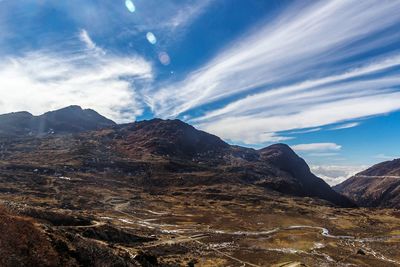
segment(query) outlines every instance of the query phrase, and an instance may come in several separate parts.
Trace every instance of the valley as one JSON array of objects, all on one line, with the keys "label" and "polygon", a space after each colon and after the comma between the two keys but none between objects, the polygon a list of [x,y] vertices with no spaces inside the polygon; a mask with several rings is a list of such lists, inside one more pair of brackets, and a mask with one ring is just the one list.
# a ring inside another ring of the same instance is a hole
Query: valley
[{"label": "valley", "polygon": [[[123,258],[128,266],[167,266],[189,266],[192,262],[196,266],[285,266],[291,264],[303,264],[308,266],[397,266],[400,261],[400,213],[393,210],[341,209],[317,200],[287,197],[250,186],[246,188],[238,188],[233,186],[217,187],[176,188],[171,192],[155,192],[149,193],[139,188],[99,190],[80,181],[56,179],[53,185],[63,192],[62,196],[54,192],[42,190],[21,195],[1,193],[2,204],[9,208],[12,212],[38,220],[38,226],[45,234],[56,240],[68,234],[91,243],[99,250],[103,247],[108,247],[117,258]],[[72,250],[60,251],[66,254],[72,254],[74,243],[67,239],[64,246]],[[90,208],[70,209],[62,208],[66,205],[75,205],[90,206]],[[75,199],[68,203],[68,199]]]},{"label": "valley", "polygon": [[[0,184],[0,203],[4,222],[0,221],[0,227],[9,233],[0,244],[0,254],[13,256],[3,257],[0,265],[9,266],[21,265],[52,266],[395,266],[400,265],[400,213],[397,209],[375,208],[358,208],[350,199],[335,192],[321,179],[312,174],[306,163],[284,144],[277,144],[258,150],[229,145],[217,137],[200,131],[180,121],[157,119],[123,125],[114,125],[98,130],[75,133],[49,134],[39,137],[25,135],[1,137]],[[10,226],[10,224],[28,224],[35,236]],[[38,250],[27,249],[37,242]]]},{"label": "valley", "polygon": [[0,0],[0,267],[400,267],[400,22],[400,0],[290,0],[166,0],[118,0],[32,0],[22,1]]}]

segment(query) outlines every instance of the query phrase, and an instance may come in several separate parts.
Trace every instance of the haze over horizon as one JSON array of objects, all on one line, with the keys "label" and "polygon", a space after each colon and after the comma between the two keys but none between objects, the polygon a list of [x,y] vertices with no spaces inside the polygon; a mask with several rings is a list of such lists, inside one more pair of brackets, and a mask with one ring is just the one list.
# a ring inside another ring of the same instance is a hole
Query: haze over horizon
[{"label": "haze over horizon", "polygon": [[1,0],[0,5],[0,113],[25,110],[36,115],[73,104],[92,109],[117,122],[128,122],[156,117],[165,118],[178,118],[203,130],[219,136],[230,143],[259,148],[278,142],[287,143],[311,164],[312,171],[331,184],[338,183],[371,164],[400,157],[400,144],[397,137],[400,129],[400,45],[400,1],[273,1],[251,0],[243,2],[207,0],[175,1],[138,0],[100,1]]}]

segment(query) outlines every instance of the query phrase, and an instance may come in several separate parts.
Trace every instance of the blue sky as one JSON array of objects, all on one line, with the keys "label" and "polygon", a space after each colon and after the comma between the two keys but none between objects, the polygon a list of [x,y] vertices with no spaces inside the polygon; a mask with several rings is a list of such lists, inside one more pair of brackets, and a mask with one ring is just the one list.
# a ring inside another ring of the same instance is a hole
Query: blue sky
[{"label": "blue sky", "polygon": [[120,123],[156,117],[181,119],[232,143],[258,148],[277,142],[286,142],[309,162],[313,170],[332,184],[369,165],[400,156],[400,143],[397,138],[400,126],[400,1],[356,0],[339,1],[231,0],[84,0],[55,1],[51,0],[0,0],[0,113],[25,110],[38,114],[72,104],[94,109]]}]

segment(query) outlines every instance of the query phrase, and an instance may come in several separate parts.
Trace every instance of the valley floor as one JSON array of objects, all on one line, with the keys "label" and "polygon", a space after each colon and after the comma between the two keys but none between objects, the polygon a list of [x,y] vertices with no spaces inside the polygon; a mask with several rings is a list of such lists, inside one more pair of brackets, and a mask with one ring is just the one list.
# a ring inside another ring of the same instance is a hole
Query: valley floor
[{"label": "valley floor", "polygon": [[[86,180],[75,178],[66,179],[42,177],[35,187],[26,188],[15,186],[15,181],[2,180],[2,190],[0,197],[4,206],[13,214],[35,219],[34,225],[49,238],[60,257],[71,257],[70,266],[80,265],[115,266],[304,266],[400,266],[400,210],[349,209],[337,208],[314,199],[286,197],[252,186],[216,186],[178,187],[167,191],[119,186],[107,189]],[[98,251],[106,250],[123,262],[119,265],[116,260],[112,263],[96,262],[83,262]],[[89,242],[94,249],[83,255],[77,255],[80,242]]]}]

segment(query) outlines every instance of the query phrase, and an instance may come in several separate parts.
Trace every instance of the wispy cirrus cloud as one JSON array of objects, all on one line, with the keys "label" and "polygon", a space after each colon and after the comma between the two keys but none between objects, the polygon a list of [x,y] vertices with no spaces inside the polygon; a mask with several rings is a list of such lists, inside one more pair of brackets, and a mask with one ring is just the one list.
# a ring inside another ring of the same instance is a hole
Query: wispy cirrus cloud
[{"label": "wispy cirrus cloud", "polygon": [[391,160],[395,159],[400,158],[400,155],[387,155],[382,153],[380,154],[375,155],[375,158],[381,160]]},{"label": "wispy cirrus cloud", "polygon": [[341,150],[342,146],[335,143],[310,143],[308,144],[301,144],[290,146],[296,151],[304,151],[308,152],[313,151],[311,152],[319,151],[317,152],[330,151],[337,151]]},{"label": "wispy cirrus cloud", "polygon": [[190,26],[199,16],[203,14],[206,10],[213,2],[212,0],[198,0],[183,6],[179,5],[175,14],[171,14],[173,15],[163,23],[161,23],[161,26],[170,29],[170,31],[174,31],[180,28],[184,28]]},{"label": "wispy cirrus cloud", "polygon": [[85,29],[81,29],[79,33],[79,39],[85,44],[87,49],[95,53],[102,54],[100,55],[104,55],[107,53],[95,43],[89,35],[87,31]]},{"label": "wispy cirrus cloud", "polygon": [[129,20],[134,23],[128,25],[130,27],[123,26],[123,35],[135,35],[142,34],[145,32],[150,31],[162,40],[163,45],[169,44],[173,44],[183,36],[194,22],[200,18],[216,1],[210,0],[194,0],[182,2],[174,0],[170,1],[165,1],[161,4],[156,0],[150,0],[148,1],[134,1],[136,7],[134,16],[130,16]]},{"label": "wispy cirrus cloud", "polygon": [[[150,83],[154,77],[154,61],[139,56],[136,49],[130,49],[129,54],[119,52],[115,47],[115,39],[127,27],[133,27],[144,37],[147,30],[157,29],[157,34],[167,36],[172,40],[177,38],[178,32],[185,30],[204,13],[213,1],[209,0],[196,0],[184,2],[176,1],[168,1],[161,3],[157,1],[133,1],[137,7],[135,13],[129,12],[122,1],[118,4],[114,1],[72,1],[43,1],[38,4],[38,10],[54,10],[65,18],[60,23],[66,29],[65,34],[53,33],[47,29],[39,30],[39,26],[42,21],[36,17],[36,13],[17,2],[11,2],[0,11],[0,32],[0,53],[2,38],[9,32],[25,32],[43,34],[47,43],[40,42],[44,48],[30,46],[29,42],[24,42],[22,52],[5,54],[0,63],[0,92],[4,98],[0,102],[0,113],[22,110],[26,110],[35,114],[72,104],[94,109],[118,122],[130,122],[143,113],[145,106],[140,90],[141,85]],[[23,95],[32,95],[32,101],[23,101]],[[105,48],[98,44],[96,39],[108,44]],[[12,19],[30,23],[21,23],[23,28]],[[76,28],[77,24],[82,29]]]},{"label": "wispy cirrus cloud", "polygon": [[352,123],[347,123],[334,126],[335,127],[330,128],[330,130],[336,130],[347,129],[356,127],[360,125],[362,123],[358,122],[350,122]]},{"label": "wispy cirrus cloud", "polygon": [[270,142],[269,136],[280,137],[275,133],[283,131],[321,126],[348,120],[370,116],[389,112],[400,109],[400,104],[398,100],[400,97],[400,92],[380,93],[377,92],[371,95],[346,98],[334,101],[318,103],[307,105],[297,106],[295,111],[290,109],[294,107],[284,105],[278,110],[260,112],[256,114],[229,116],[199,124],[200,128],[231,140],[240,140],[249,144],[255,144],[263,142]]},{"label": "wispy cirrus cloud", "polygon": [[306,156],[315,157],[325,157],[330,158],[336,156],[340,155],[338,154],[340,153],[332,152],[312,152],[314,153],[310,153]]},{"label": "wispy cirrus cloud", "polygon": [[322,130],[322,128],[321,127],[317,127],[317,128],[306,129],[295,131],[290,131],[286,133],[292,135],[297,134],[303,134],[317,132]]},{"label": "wispy cirrus cloud", "polygon": [[[171,80],[164,81],[165,77],[155,77],[155,83],[143,89],[138,86],[143,80],[150,81],[154,72],[150,63],[135,54],[135,45],[129,46],[129,51],[133,56],[124,56],[112,53],[120,48],[114,38],[116,33],[123,35],[124,29],[131,29],[143,35],[140,41],[145,43],[139,50],[147,50],[146,31],[153,31],[158,41],[156,45],[150,45],[149,51],[165,49],[162,44],[168,36],[174,42],[179,31],[186,29],[209,10],[214,0],[166,1],[161,4],[158,0],[140,1],[132,0],[136,7],[134,12],[130,12],[122,1],[86,1],[71,0],[67,1],[43,1],[43,7],[56,10],[75,26],[83,29],[77,35],[85,49],[57,54],[50,51],[39,51],[11,56],[0,64],[1,72],[14,71],[11,75],[24,77],[19,81],[2,80],[11,88],[31,87],[55,89],[65,85],[70,100],[83,102],[81,98],[72,96],[72,86],[95,89],[93,81],[97,80],[99,91],[107,92],[107,88],[117,88],[106,94],[109,103],[105,114],[120,121],[132,120],[148,105],[154,111],[151,115],[165,118],[180,117],[197,126],[233,142],[261,145],[265,143],[289,140],[293,135],[329,129],[341,129],[355,127],[360,118],[387,113],[400,109],[400,50],[392,47],[400,40],[400,33],[396,28],[400,23],[400,2],[371,0],[359,1],[295,1],[252,29],[228,45],[201,67],[178,80],[177,75]],[[0,12],[7,22],[12,22],[11,7],[19,6],[19,2],[11,1],[12,5]],[[30,21],[36,18],[36,13],[24,8],[22,14]],[[56,62],[48,68],[42,62]],[[62,78],[63,74],[59,69],[66,70],[67,75]],[[87,82],[87,75],[94,77],[92,81]],[[19,25],[14,25],[13,31],[17,32]],[[28,79],[25,85],[15,85]],[[12,110],[4,104],[3,110]],[[115,101],[110,92],[115,92]],[[389,50],[382,49],[392,46]]]},{"label": "wispy cirrus cloud", "polygon": [[20,110],[24,110],[39,114],[49,110],[61,108],[73,104],[80,105],[85,108],[93,108],[106,116],[119,122],[132,121],[142,113],[143,106],[138,98],[138,95],[132,83],[147,82],[151,81],[153,77],[151,64],[138,56],[129,57],[98,53],[100,49],[92,40],[87,32],[83,30],[80,34],[81,40],[86,47],[82,50],[59,52],[45,50],[27,53],[21,56],[10,57],[0,63],[0,94],[2,98],[0,102],[0,114]]},{"label": "wispy cirrus cloud", "polygon": [[[244,141],[248,143],[266,142],[283,138],[276,132],[315,127],[344,122],[367,116],[380,114],[400,109],[398,102],[399,93],[396,88],[399,84],[399,77],[394,73],[381,78],[375,74],[400,66],[400,56],[395,54],[377,55],[353,61],[344,61],[345,58],[356,56],[393,43],[400,35],[395,32],[388,38],[375,39],[371,37],[400,23],[400,18],[394,14],[400,9],[400,2],[392,1],[381,2],[370,0],[361,2],[347,1],[328,1],[316,2],[309,6],[295,6],[288,9],[275,19],[251,32],[247,37],[239,39],[204,66],[188,75],[184,80],[166,85],[160,89],[147,92],[146,97],[155,114],[162,117],[175,117],[200,107],[209,111],[192,119],[198,126],[230,140]],[[379,108],[369,108],[373,101]],[[348,115],[343,114],[339,109],[347,110]],[[367,101],[365,106],[359,101]]]}]

